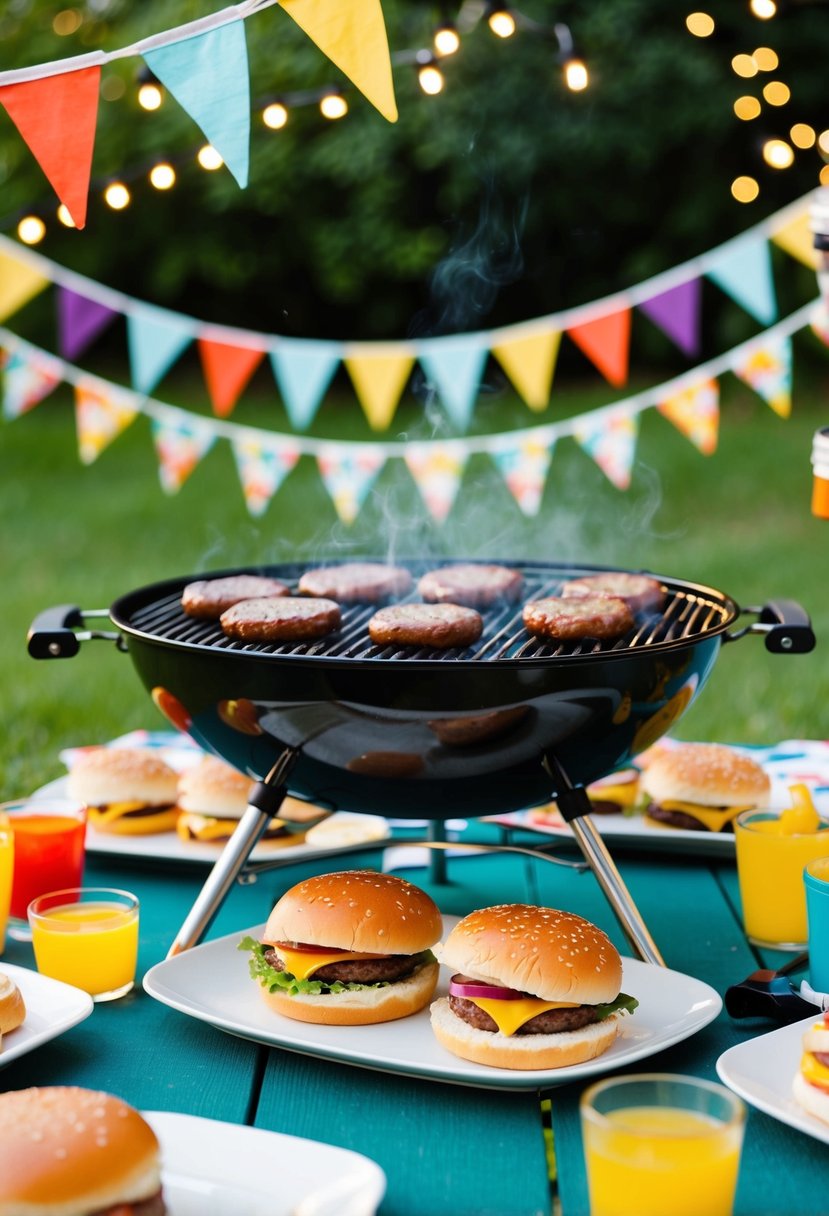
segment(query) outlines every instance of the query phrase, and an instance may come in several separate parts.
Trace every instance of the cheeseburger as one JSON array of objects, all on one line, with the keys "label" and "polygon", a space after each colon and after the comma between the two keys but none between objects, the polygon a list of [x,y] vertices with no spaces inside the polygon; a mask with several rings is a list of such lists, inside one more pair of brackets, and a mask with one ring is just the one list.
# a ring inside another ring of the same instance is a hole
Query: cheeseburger
[{"label": "cheeseburger", "polygon": [[763,769],[748,757],[726,746],[714,744],[688,743],[661,752],[647,766],[641,776],[642,789],[647,798],[646,817],[665,825],[696,831],[724,832],[733,830],[733,822],[741,812],[767,805],[770,795],[770,781]]},{"label": "cheeseburger", "polygon": [[58,1086],[27,1089],[0,1095],[0,1212],[15,1216],[125,1216],[164,1216],[166,1209],[162,1195],[158,1141],[152,1129],[136,1110],[110,1094],[73,1087]]},{"label": "cheeseburger", "polygon": [[811,1114],[825,1122],[829,1122],[829,1013],[824,1013],[822,1019],[810,1025],[803,1035],[802,1045],[803,1051],[798,1072],[793,1076],[792,1093],[797,1102]]},{"label": "cheeseburger", "polygon": [[525,904],[506,904],[475,910],[456,924],[439,951],[440,960],[453,971],[448,994],[431,1005],[432,1028],[439,1042],[453,1054],[478,1063],[518,1070],[549,1069],[573,1065],[597,1057],[610,1047],[620,1030],[620,1014],[633,1011],[639,1002],[620,991],[623,969],[619,953],[602,930],[575,914]]},{"label": "cheeseburger", "polygon": [[425,892],[404,880],[388,874],[356,870],[314,876],[292,887],[281,897],[270,915],[261,943],[247,937],[239,947],[253,951],[249,969],[273,1011],[299,1021],[337,1025],[356,1025],[380,1023],[404,1017],[426,1007],[433,995],[440,970],[431,949],[442,933],[442,920],[437,906]]},{"label": "cheeseburger", "polygon": [[80,754],[72,765],[68,778],[68,794],[86,805],[89,824],[99,832],[126,835],[152,834],[174,829],[179,813],[178,800],[178,773],[150,749],[110,747],[99,747]]}]

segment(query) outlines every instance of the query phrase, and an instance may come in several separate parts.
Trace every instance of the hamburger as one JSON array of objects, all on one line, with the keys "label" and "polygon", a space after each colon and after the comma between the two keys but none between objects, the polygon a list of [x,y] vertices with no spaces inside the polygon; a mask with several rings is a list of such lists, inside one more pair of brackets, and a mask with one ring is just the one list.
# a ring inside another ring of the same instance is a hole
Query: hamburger
[{"label": "hamburger", "polygon": [[76,1087],[57,1086],[25,1089],[0,1095],[0,1212],[15,1216],[88,1216],[91,1212],[98,1216],[164,1216],[166,1210],[162,1193],[158,1141],[152,1129],[138,1112],[117,1097]]},{"label": "hamburger", "polygon": [[792,1092],[796,1102],[811,1114],[825,1122],[829,1122],[829,1013],[824,1013],[822,1019],[812,1024],[804,1033],[802,1042],[803,1050],[798,1070],[793,1079]]},{"label": "hamburger", "polygon": [[23,1022],[26,1016],[26,1006],[22,995],[18,987],[6,973],[0,971],[0,1047],[4,1035],[16,1030]]},{"label": "hamburger", "polygon": [[68,791],[70,796],[86,805],[89,824],[99,832],[124,835],[154,834],[174,829],[178,818],[178,774],[155,751],[139,748],[101,747],[81,753],[75,760],[68,775]]},{"label": "hamburger", "polygon": [[642,791],[647,796],[646,817],[661,824],[693,831],[732,832],[734,820],[744,811],[768,805],[772,786],[765,771],[749,757],[721,744],[688,743],[661,752],[648,764],[641,776]]},{"label": "hamburger", "polygon": [[[611,773],[585,787],[592,813],[604,815],[631,813],[636,805],[639,794],[639,774],[637,769],[625,769]],[[552,802],[533,809],[529,813],[530,822],[553,827],[563,827],[566,823],[556,803]]]},{"label": "hamburger", "polygon": [[452,970],[448,996],[439,998],[431,1007],[432,1028],[439,1042],[453,1054],[477,1063],[517,1070],[550,1069],[574,1065],[599,1056],[611,1046],[619,1032],[622,1012],[633,1012],[639,1002],[620,991],[623,967],[617,949],[599,928],[575,914],[534,905],[504,904],[472,911],[455,926],[439,950],[440,961]]},{"label": "hamburger", "polygon": [[271,1010],[295,1020],[329,1025],[358,1025],[382,1023],[411,1015],[430,1003],[440,970],[431,949],[442,935],[442,919],[436,904],[424,891],[399,877],[361,869],[313,876],[290,888],[274,906],[261,941],[246,937],[239,948],[251,951],[250,970]]}]

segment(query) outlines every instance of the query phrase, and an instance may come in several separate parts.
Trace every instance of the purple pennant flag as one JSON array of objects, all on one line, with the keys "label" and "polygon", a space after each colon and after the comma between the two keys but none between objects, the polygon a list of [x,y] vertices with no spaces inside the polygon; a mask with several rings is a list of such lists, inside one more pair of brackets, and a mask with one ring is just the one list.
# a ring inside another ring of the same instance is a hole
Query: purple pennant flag
[{"label": "purple pennant flag", "polygon": [[118,314],[115,310],[61,286],[58,291],[57,310],[59,347],[61,355],[68,360],[73,360],[81,354]]},{"label": "purple pennant flag", "polygon": [[653,297],[638,306],[686,355],[693,356],[699,352],[701,288],[701,279],[695,278]]}]

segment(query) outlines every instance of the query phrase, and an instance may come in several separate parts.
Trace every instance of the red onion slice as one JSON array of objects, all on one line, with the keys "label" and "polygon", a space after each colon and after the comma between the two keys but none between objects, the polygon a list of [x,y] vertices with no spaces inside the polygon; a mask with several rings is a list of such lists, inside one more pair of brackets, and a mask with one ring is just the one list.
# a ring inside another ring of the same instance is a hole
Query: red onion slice
[{"label": "red onion slice", "polygon": [[451,995],[469,999],[490,999],[513,1000],[526,999],[527,994],[507,987],[491,986],[479,983],[459,983],[454,976],[449,982],[449,991]]}]

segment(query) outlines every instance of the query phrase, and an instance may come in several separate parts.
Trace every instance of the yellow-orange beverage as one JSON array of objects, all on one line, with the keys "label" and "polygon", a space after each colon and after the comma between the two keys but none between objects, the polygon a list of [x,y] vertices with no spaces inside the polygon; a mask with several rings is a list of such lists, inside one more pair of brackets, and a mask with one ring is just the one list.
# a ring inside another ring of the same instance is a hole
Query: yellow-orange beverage
[{"label": "yellow-orange beverage", "polygon": [[13,875],[14,843],[14,834],[7,821],[0,814],[0,954],[2,954],[5,946],[5,936],[10,907]]},{"label": "yellow-orange beverage", "polygon": [[[98,1000],[113,999],[126,993],[133,986],[136,968],[138,941],[138,901],[127,893],[101,891],[99,895],[91,891],[59,892],[36,900],[30,905],[29,914],[36,963],[39,972],[84,990]],[[114,899],[121,894],[127,898]]]},{"label": "yellow-orange beverage", "polygon": [[745,931],[750,940],[757,944],[786,949],[804,949],[808,939],[806,901],[803,872],[807,863],[817,858],[829,856],[829,825],[815,814],[813,821],[789,819],[788,814],[756,811],[739,816],[735,825],[736,857]]}]

